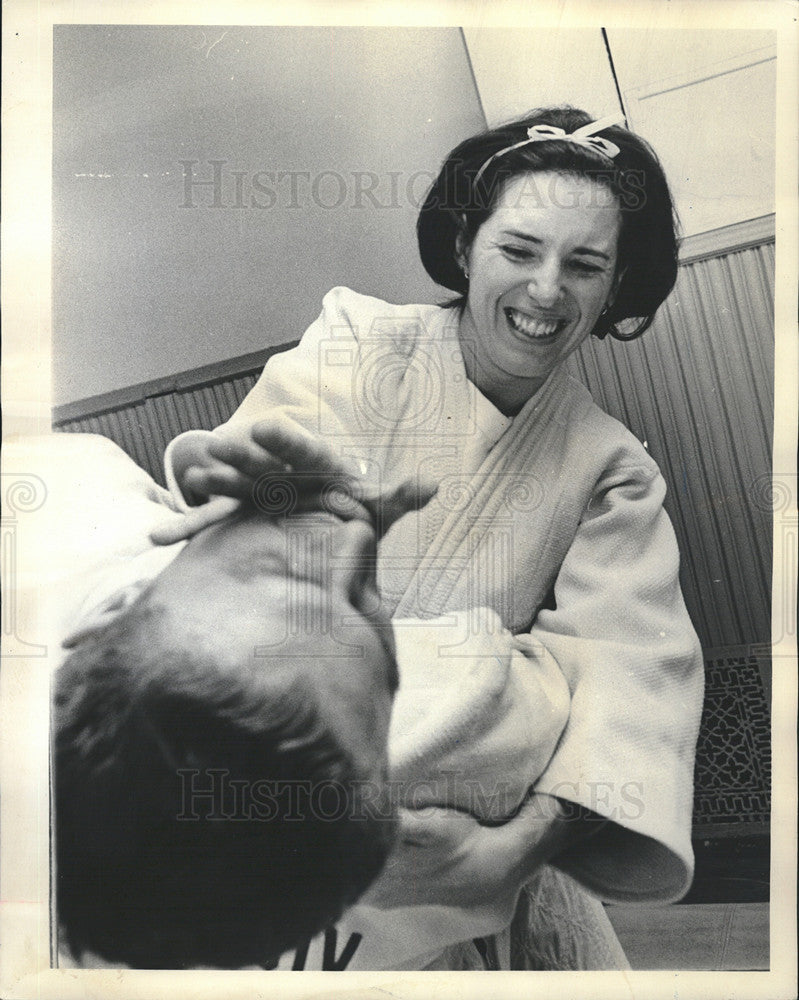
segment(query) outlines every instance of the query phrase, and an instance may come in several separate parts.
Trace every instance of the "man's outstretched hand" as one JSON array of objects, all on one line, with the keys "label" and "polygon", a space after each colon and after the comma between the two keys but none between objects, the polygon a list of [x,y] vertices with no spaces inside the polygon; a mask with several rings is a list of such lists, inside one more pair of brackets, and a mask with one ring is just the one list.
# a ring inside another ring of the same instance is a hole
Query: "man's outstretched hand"
[{"label": "man's outstretched hand", "polygon": [[[400,516],[425,505],[437,491],[435,482],[406,479],[385,484],[376,482],[365,464],[350,456],[337,454],[324,440],[312,434],[285,414],[248,425],[226,427],[223,434],[199,433],[183,443],[179,440],[171,458],[174,477],[184,497],[193,508],[180,523],[166,525],[150,534],[154,544],[165,545],[191,537],[197,531],[231,514],[242,502],[272,514],[324,509],[344,519],[369,518],[382,536]],[[291,509],[270,506],[270,497],[279,496],[285,502],[286,490],[294,497]]]}]

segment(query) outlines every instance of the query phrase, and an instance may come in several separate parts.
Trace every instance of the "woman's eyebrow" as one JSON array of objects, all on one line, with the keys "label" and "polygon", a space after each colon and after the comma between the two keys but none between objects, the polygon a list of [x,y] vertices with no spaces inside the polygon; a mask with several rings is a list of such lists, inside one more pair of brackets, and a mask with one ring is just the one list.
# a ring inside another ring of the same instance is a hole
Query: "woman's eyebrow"
[{"label": "woman's eyebrow", "polygon": [[[580,246],[573,249],[572,253],[583,255],[589,255],[597,257],[607,262],[610,262],[611,256],[602,251],[591,247]],[[515,230],[506,230],[504,236],[515,238],[539,245],[543,242],[541,239],[530,234]]]},{"label": "woman's eyebrow", "polygon": [[512,237],[538,244],[544,242],[539,238],[524,232],[515,230],[506,230],[503,235]]}]

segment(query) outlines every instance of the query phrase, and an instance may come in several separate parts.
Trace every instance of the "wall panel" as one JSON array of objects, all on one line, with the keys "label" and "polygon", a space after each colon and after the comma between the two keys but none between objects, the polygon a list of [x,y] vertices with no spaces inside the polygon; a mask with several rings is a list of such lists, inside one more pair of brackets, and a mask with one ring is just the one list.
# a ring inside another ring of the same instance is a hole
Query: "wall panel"
[{"label": "wall panel", "polygon": [[684,592],[705,648],[769,641],[770,630],[771,512],[762,503],[762,478],[770,474],[773,412],[773,339],[774,245],[772,236],[755,245],[683,263],[675,290],[644,337],[630,344],[587,342],[571,364],[602,407],[626,424],[646,445],[663,470],[669,489],[667,504],[680,543]]},{"label": "wall panel", "polygon": [[160,483],[165,486],[162,463],[164,451],[169,441],[181,431],[193,428],[210,429],[225,421],[255,383],[262,367],[262,362],[257,369],[221,380],[208,379],[188,388],[163,388],[155,392],[143,393],[141,398],[92,412],[94,408],[88,405],[83,415],[59,416],[56,410],[55,429],[60,431],[101,434],[113,440]]}]

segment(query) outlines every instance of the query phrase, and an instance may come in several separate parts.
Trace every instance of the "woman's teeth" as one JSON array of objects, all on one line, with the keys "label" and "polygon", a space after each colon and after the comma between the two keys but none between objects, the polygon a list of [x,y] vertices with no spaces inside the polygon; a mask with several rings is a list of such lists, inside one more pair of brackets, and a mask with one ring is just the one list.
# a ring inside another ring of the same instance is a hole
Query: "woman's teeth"
[{"label": "woman's teeth", "polygon": [[516,330],[528,337],[535,338],[547,338],[556,333],[562,324],[562,320],[542,320],[534,319],[512,308],[505,309],[509,321]]}]

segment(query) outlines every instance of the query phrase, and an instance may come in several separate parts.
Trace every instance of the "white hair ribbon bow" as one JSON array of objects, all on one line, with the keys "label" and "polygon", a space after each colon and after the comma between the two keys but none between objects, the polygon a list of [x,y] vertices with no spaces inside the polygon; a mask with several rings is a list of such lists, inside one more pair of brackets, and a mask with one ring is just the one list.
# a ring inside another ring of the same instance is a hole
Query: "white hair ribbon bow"
[{"label": "white hair ribbon bow", "polygon": [[545,124],[533,126],[527,130],[528,138],[525,142],[531,142],[555,139],[563,140],[579,144],[592,149],[612,159],[620,152],[619,147],[610,141],[594,134],[609,124],[617,124],[616,115],[614,121],[609,123],[605,120],[598,122],[592,122],[570,133],[566,133],[564,129],[558,127]]},{"label": "white hair ribbon bow", "polygon": [[612,160],[620,151],[619,147],[610,141],[594,134],[609,126],[623,122],[625,117],[618,111],[601,119],[590,122],[570,133],[559,127],[546,124],[541,124],[530,127],[527,131],[528,138],[501,150],[491,156],[479,169],[474,180],[475,185],[491,163],[497,158],[517,148],[537,141],[558,140],[572,142],[591,149]]}]

